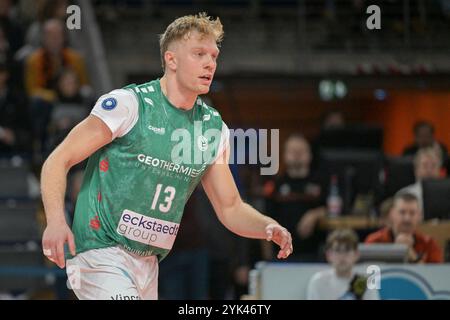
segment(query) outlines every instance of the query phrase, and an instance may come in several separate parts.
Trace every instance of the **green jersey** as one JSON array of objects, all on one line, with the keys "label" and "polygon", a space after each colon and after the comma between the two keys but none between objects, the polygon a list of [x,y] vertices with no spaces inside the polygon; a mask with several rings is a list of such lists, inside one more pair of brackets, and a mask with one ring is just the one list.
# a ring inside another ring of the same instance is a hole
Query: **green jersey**
[{"label": "green jersey", "polygon": [[193,108],[188,111],[174,107],[161,91],[159,79],[140,85],[129,85],[123,89],[115,90],[100,98],[93,109],[92,114],[102,119],[109,127],[113,134],[113,141],[95,152],[88,160],[81,189],[77,200],[73,225],[77,253],[88,250],[118,245],[139,256],[157,255],[159,260],[163,259],[171,249],[176,237],[186,202],[208,168],[223,151],[228,143],[228,130],[219,113],[198,98]]}]

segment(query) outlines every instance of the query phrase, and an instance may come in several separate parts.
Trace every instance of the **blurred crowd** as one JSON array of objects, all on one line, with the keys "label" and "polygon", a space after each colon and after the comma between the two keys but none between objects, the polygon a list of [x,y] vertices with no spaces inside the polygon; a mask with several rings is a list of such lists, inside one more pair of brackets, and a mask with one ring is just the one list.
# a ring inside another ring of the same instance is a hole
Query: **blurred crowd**
[{"label": "blurred crowd", "polygon": [[[65,26],[66,9],[70,2],[65,0],[51,1],[20,2],[9,0],[0,0],[0,7],[0,153],[4,156],[15,154],[23,154],[30,157],[38,166],[49,152],[74,125],[87,114],[93,98],[83,57],[78,51],[72,48]],[[35,16],[26,16],[26,4],[36,7]]]},{"label": "blurred crowd", "polygon": [[[30,219],[27,223],[34,224],[27,229],[42,231],[45,224],[44,214],[41,206],[34,209],[39,195],[38,182],[41,165],[50,152],[58,145],[71,129],[89,113],[94,98],[83,56],[79,50],[75,49],[74,40],[69,36],[66,26],[67,8],[71,3],[66,0],[46,0],[28,1],[0,0],[0,164],[2,185],[0,195],[2,219],[0,225],[19,222],[10,220]],[[70,219],[77,193],[81,184],[83,163],[71,170],[69,177],[66,217]],[[26,235],[18,235],[13,240],[4,234],[1,239],[0,247],[2,251],[1,266],[9,266],[8,257],[15,261],[13,248],[18,248],[10,243],[34,243],[34,232],[31,239],[25,240]],[[67,291],[64,280],[57,278],[57,292]],[[22,207],[27,208],[21,216],[15,214]],[[24,259],[24,253],[18,251],[17,256]],[[8,293],[1,298],[11,298]],[[8,228],[14,232],[15,225]],[[38,227],[34,225],[37,219]],[[62,293],[61,297],[68,296]],[[32,211],[30,216],[27,211]],[[19,296],[24,292],[20,291]]]},{"label": "blurred crowd", "polygon": [[[349,282],[358,280],[352,270],[359,257],[357,247],[358,243],[402,244],[408,247],[406,263],[442,263],[448,260],[448,240],[442,245],[433,238],[433,234],[426,234],[419,229],[420,225],[428,220],[436,219],[425,212],[421,181],[446,180],[448,167],[448,154],[446,146],[436,140],[433,124],[421,120],[412,129],[416,140],[405,147],[403,155],[399,158],[406,160],[411,167],[412,181],[397,184],[393,192],[384,185],[388,183],[380,174],[382,187],[374,185],[358,190],[358,184],[352,185],[351,206],[345,207],[343,199],[348,191],[345,184],[341,184],[336,180],[346,178],[320,159],[323,148],[319,136],[311,142],[301,133],[293,133],[284,141],[281,154],[284,167],[276,176],[260,176],[259,166],[247,165],[232,166],[242,197],[258,209],[274,218],[292,233],[294,252],[286,262],[329,262],[338,272],[318,275],[310,286],[309,299],[338,299],[342,293],[341,286],[348,287]],[[279,249],[275,244],[264,241],[241,239],[228,232],[214,217],[214,213],[202,189],[198,188],[187,206],[181,230],[173,251],[161,264],[161,298],[173,299],[238,298],[247,293],[250,270],[260,261],[277,261],[276,256]],[[332,110],[324,115],[320,135],[329,130],[335,133],[352,126],[346,120],[345,114],[338,110]],[[326,222],[353,217],[370,223],[352,230],[345,227],[327,227]],[[348,273],[348,281],[338,287],[336,294],[326,288],[330,281],[343,281],[333,277]],[[368,292],[364,299],[378,299],[378,293]],[[444,217],[440,217],[436,224],[449,218],[450,212],[443,212]],[[365,172],[358,172],[364,179],[371,175]],[[384,163],[380,173],[384,173],[386,168]],[[349,152],[346,146],[341,152]],[[166,277],[164,271],[171,275]]]},{"label": "blurred crowd", "polygon": [[[344,130],[352,125],[347,123],[345,114],[339,110],[332,110],[324,115],[319,136],[309,139],[300,132],[291,134],[281,145],[283,170],[275,176],[261,176],[258,165],[230,165],[243,199],[259,210],[273,217],[292,233],[294,252],[287,262],[327,262],[345,266],[346,273],[357,259],[353,256],[348,257],[348,263],[337,260],[335,252],[356,252],[356,243],[401,243],[408,246],[408,262],[413,263],[439,263],[447,259],[444,250],[432,237],[419,231],[419,225],[427,218],[421,181],[445,179],[450,167],[447,147],[436,140],[433,124],[425,121],[419,122],[412,128],[415,140],[404,148],[403,157],[411,161],[414,181],[387,191],[385,180],[362,189],[355,183],[349,192],[345,178],[322,161],[323,135],[334,130]],[[18,154],[28,159],[38,174],[42,162],[76,124],[88,114],[93,104],[93,95],[83,57],[74,47],[66,32],[65,23],[67,0],[50,0],[24,1],[0,0],[0,158],[8,158]],[[248,240],[236,236],[223,228],[200,185],[187,204],[180,231],[172,252],[160,265],[160,298],[165,299],[229,299],[238,298],[247,293],[250,270],[254,268],[256,261],[275,261],[278,248],[267,241]],[[326,220],[341,216],[363,216],[378,220],[377,225],[330,236],[331,229],[324,227]],[[66,205],[68,221],[72,219],[76,198],[82,182],[83,163],[72,170],[69,180]],[[333,0],[324,1],[326,15],[332,22],[340,17]],[[320,278],[316,289],[313,285],[310,289],[311,298],[320,294]],[[360,10],[363,2],[354,0],[349,4],[353,10]],[[420,17],[420,1],[414,1],[413,11]],[[434,1],[443,8],[449,8],[448,1]],[[382,1],[394,7],[399,1]],[[27,5],[36,6],[37,10],[30,10]],[[44,224],[41,211],[40,222]]]}]

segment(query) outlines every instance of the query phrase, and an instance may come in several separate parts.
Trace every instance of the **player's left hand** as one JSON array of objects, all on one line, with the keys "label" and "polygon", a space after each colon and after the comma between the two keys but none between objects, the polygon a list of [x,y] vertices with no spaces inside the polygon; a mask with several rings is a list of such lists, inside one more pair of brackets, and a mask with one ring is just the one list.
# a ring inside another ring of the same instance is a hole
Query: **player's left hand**
[{"label": "player's left hand", "polygon": [[280,225],[275,223],[268,224],[265,229],[266,231],[266,240],[275,242],[276,244],[280,246],[280,250],[277,256],[278,259],[285,259],[293,252],[292,239],[290,232],[285,228]]}]

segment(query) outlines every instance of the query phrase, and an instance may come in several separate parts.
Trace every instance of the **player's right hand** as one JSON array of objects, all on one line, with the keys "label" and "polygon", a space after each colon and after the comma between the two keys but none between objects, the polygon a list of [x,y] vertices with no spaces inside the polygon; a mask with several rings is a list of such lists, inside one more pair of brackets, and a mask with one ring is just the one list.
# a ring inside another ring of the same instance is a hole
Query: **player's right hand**
[{"label": "player's right hand", "polygon": [[43,234],[42,243],[43,253],[48,259],[56,264],[61,268],[65,268],[64,245],[67,242],[69,246],[70,253],[75,257],[76,251],[74,237],[72,232],[67,223],[63,222],[61,223],[49,223],[46,228]]},{"label": "player's right hand", "polygon": [[288,230],[277,223],[270,223],[265,227],[266,235],[266,240],[275,242],[281,248],[277,256],[278,259],[285,259],[293,252],[292,239],[290,232]]}]

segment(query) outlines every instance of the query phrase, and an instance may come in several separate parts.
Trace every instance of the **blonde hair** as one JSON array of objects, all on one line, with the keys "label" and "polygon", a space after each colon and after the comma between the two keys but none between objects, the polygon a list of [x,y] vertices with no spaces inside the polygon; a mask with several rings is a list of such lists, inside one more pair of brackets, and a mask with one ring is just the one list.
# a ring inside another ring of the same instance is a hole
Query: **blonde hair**
[{"label": "blonde hair", "polygon": [[163,34],[159,35],[160,50],[162,66],[163,70],[165,70],[165,62],[164,55],[171,43],[178,40],[182,39],[192,31],[194,30],[198,31],[202,35],[213,36],[217,44],[219,46],[224,34],[223,26],[219,18],[213,19],[204,12],[202,12],[196,15],[189,15],[178,18],[169,25]]},{"label": "blonde hair", "polygon": [[419,162],[421,157],[433,157],[438,161],[439,167],[441,167],[443,162],[442,159],[442,152],[438,146],[438,145],[428,147],[420,148],[417,152],[414,158],[414,165],[417,166]]}]

